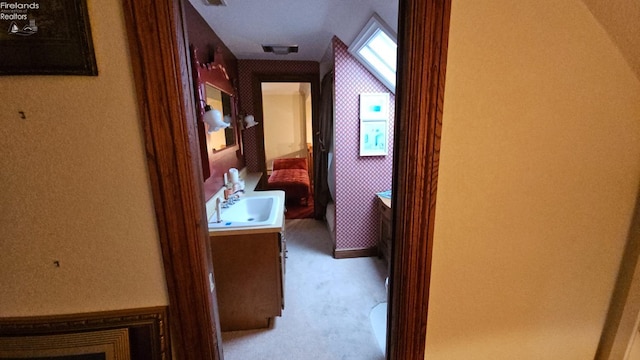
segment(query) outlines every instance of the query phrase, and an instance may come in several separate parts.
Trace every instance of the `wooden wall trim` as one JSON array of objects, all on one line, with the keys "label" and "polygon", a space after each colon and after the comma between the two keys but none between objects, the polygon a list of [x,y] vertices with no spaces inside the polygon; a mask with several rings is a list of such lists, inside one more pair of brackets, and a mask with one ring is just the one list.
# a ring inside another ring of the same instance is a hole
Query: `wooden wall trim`
[{"label": "wooden wall trim", "polygon": [[393,195],[394,237],[392,252],[393,264],[391,272],[390,305],[390,323],[387,339],[387,358],[401,360],[424,360],[427,322],[436,197],[446,66],[451,0],[400,0],[399,23],[398,86],[396,92],[396,110]]},{"label": "wooden wall trim", "polygon": [[125,15],[141,119],[145,136],[145,146],[169,297],[173,346],[178,359],[222,359],[221,340],[217,318],[216,298],[209,288],[209,276],[213,273],[204,204],[202,178],[194,104],[194,99],[183,9],[181,0],[123,0]]}]

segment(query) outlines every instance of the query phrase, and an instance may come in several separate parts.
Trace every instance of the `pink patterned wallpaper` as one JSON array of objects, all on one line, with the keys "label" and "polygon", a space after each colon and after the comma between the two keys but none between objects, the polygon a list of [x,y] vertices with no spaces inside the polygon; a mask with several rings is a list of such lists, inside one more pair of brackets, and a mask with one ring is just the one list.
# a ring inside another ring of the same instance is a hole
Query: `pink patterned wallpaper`
[{"label": "pink patterned wallpaper", "polygon": [[[393,136],[395,112],[395,96],[348,52],[348,47],[338,38],[334,36],[333,41],[335,68],[335,115],[336,137],[335,141],[336,187],[336,250],[361,249],[375,247],[377,238],[378,218],[375,193],[391,189],[393,155]],[[390,93],[388,132],[388,156],[359,157],[359,94],[367,92],[385,92]]]},{"label": "pink patterned wallpaper", "polygon": [[[239,99],[240,103],[239,110],[240,114],[253,114],[257,122],[262,122],[262,114],[256,114],[253,90],[254,74],[283,74],[287,75],[310,74],[315,74],[319,77],[319,63],[312,61],[259,60],[238,60],[238,73],[239,79],[238,83]],[[246,167],[251,172],[257,172],[261,171],[258,148],[261,144],[258,137],[262,134],[259,130],[260,125],[244,130],[242,134]]]}]

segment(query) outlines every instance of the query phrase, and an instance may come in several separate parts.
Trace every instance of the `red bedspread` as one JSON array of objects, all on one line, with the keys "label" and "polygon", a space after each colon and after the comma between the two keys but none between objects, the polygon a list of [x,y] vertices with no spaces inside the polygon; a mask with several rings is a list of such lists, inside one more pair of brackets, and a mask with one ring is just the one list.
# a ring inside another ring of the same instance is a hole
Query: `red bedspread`
[{"label": "red bedspread", "polygon": [[287,199],[297,199],[307,201],[310,194],[310,181],[306,165],[306,159],[302,158],[290,159],[278,159],[274,160],[274,170],[268,179],[268,188],[276,190],[284,190]]}]

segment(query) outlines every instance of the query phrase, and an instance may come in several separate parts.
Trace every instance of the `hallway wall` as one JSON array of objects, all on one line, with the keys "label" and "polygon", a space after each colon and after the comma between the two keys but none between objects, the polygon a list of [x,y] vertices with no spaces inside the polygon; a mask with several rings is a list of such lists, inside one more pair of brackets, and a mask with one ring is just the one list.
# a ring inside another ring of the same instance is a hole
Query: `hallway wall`
[{"label": "hallway wall", "polygon": [[[0,117],[3,121],[0,130],[0,231],[0,317],[48,315],[113,310],[166,305],[168,301],[146,159],[121,0],[88,1],[88,8],[99,75],[95,77],[79,76],[0,76]],[[23,111],[27,119],[20,119],[18,111]]]},{"label": "hallway wall", "polygon": [[445,97],[426,350],[426,359],[556,359],[575,360],[592,359],[598,344],[627,236],[640,181],[640,83],[612,41],[581,1],[529,1],[492,0],[471,2],[453,2]]}]

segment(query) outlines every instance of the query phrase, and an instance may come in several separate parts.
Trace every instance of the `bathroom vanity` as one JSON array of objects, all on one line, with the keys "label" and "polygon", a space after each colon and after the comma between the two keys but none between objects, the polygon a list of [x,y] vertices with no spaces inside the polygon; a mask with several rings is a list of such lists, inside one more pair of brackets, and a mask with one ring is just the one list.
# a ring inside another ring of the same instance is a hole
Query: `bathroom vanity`
[{"label": "bathroom vanity", "polygon": [[[272,325],[274,317],[281,315],[284,308],[284,292],[286,260],[286,242],[284,234],[284,191],[248,191],[237,203],[222,211],[222,222],[217,225],[210,224],[209,231],[221,330],[227,331],[266,328]],[[256,206],[254,201],[270,197],[274,200],[269,211],[276,216],[268,216],[254,212],[261,206]],[[255,225],[245,222],[228,220],[233,216],[237,218],[238,211],[247,211],[249,217]],[[250,205],[244,210],[242,201]]]},{"label": "bathroom vanity", "polygon": [[275,316],[280,316],[284,307],[284,291],[286,244],[283,231],[276,232],[262,232],[235,235],[213,236],[211,238],[214,272],[217,294],[221,331],[243,330],[269,327]]},{"label": "bathroom vanity", "polygon": [[391,199],[377,195],[377,199],[379,218],[378,241],[377,245],[379,256],[383,258],[389,267],[390,262],[392,235],[392,216]]}]

